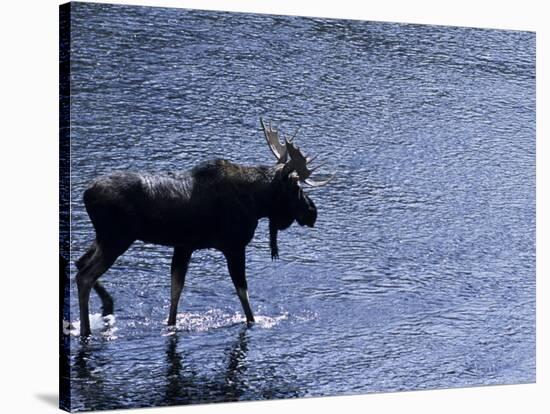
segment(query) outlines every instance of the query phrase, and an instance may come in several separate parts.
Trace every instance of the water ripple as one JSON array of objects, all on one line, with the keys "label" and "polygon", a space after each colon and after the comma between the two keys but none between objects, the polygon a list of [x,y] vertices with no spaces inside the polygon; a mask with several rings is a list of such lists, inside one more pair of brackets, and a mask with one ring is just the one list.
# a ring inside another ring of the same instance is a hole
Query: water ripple
[{"label": "water ripple", "polygon": [[[535,381],[535,38],[534,33],[445,27],[76,3],[72,5],[71,136],[71,282],[69,287],[71,319],[64,324],[71,346],[72,409],[86,410],[404,390]],[[74,262],[92,242],[93,231],[82,202],[82,192],[94,177],[117,170],[171,171],[187,169],[208,158],[223,157],[248,165],[273,163],[258,125],[259,115],[275,120],[288,134],[300,127],[299,146],[328,162],[322,173],[337,173],[331,185],[309,192],[319,209],[315,229],[294,226],[279,235],[280,260],[271,262],[267,224],[262,220],[247,252],[247,275],[250,298],[258,320],[256,326],[247,328],[222,255],[211,250],[194,253],[180,303],[176,330],[165,326],[169,308],[171,249],[137,242],[101,279],[115,300],[116,321],[100,317],[97,296],[91,299],[93,339],[84,345],[78,339],[78,309]]]}]

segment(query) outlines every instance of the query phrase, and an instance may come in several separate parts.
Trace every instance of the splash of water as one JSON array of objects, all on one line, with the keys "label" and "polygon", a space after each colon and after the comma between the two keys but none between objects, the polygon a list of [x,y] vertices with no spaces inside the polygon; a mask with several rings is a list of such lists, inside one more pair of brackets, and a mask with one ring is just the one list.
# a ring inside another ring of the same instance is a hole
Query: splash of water
[{"label": "splash of water", "polygon": [[[233,313],[229,313],[219,309],[213,309],[205,312],[185,312],[177,315],[175,330],[179,330],[191,332],[203,332],[214,329],[232,326],[236,324],[242,324],[246,322],[245,316],[238,312]],[[256,322],[253,326],[267,329],[272,328],[284,320],[288,319],[288,313],[286,312],[280,315],[276,316],[259,315],[255,317]],[[174,330],[173,328],[167,335],[173,334]]]},{"label": "splash of water", "polygon": [[[113,334],[119,329],[114,326],[116,320],[114,315],[103,316],[99,313],[95,313],[89,315],[90,321],[90,327],[92,332],[96,331],[101,331],[103,336],[109,339],[114,339],[118,338]],[[76,336],[80,336],[80,319],[73,322],[63,320],[63,333],[66,335]]]}]

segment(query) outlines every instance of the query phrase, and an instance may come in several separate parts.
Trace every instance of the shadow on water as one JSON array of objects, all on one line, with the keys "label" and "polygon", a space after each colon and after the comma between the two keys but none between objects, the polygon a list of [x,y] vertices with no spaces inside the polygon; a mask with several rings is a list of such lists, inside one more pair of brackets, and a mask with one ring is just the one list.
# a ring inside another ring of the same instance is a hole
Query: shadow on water
[{"label": "shadow on water", "polygon": [[113,381],[120,381],[116,377],[130,373],[110,373],[113,362],[104,348],[108,342],[82,343],[73,360],[73,386],[77,389],[82,406],[74,407],[77,411],[86,410],[98,410],[120,408],[127,406],[138,407],[153,405],[171,405],[239,401],[247,389],[246,373],[249,332],[247,326],[238,329],[237,339],[225,349],[221,365],[214,364],[213,368],[205,368],[214,359],[209,357],[207,365],[203,357],[197,359],[191,350],[185,349],[186,338],[176,334],[166,337],[163,373],[158,373],[165,378],[164,392],[152,392],[148,395],[130,396],[117,387],[113,387]]},{"label": "shadow on water", "polygon": [[179,335],[169,336],[166,345],[166,361],[167,365],[166,376],[166,387],[164,403],[168,405],[185,404],[218,401],[238,401],[246,390],[244,375],[246,371],[246,357],[248,350],[248,328],[244,325],[239,331],[237,339],[228,349],[224,370],[212,378],[199,375],[192,365],[186,351],[178,350]]},{"label": "shadow on water", "polygon": [[110,363],[106,358],[96,355],[98,349],[90,344],[85,342],[81,342],[81,346],[74,359],[73,365],[74,373],[74,378],[78,382],[78,386],[85,408],[92,410],[98,410],[107,409],[112,407],[112,396],[109,396],[107,391],[104,386],[105,380],[103,373],[99,366],[105,366]]},{"label": "shadow on water", "polygon": [[[253,329],[243,326],[236,331],[236,338],[219,348],[215,345],[211,348],[204,350],[196,349],[193,345],[193,339],[185,334],[179,333],[165,337],[158,354],[160,359],[153,361],[148,357],[130,370],[120,371],[116,356],[110,352],[109,341],[82,343],[72,361],[73,393],[70,400],[79,402],[71,408],[76,411],[112,409],[130,407],[163,406],[256,400],[268,398],[296,398],[304,395],[304,390],[290,380],[296,376],[286,370],[279,372],[277,364],[264,363],[262,353],[254,352],[250,356],[251,342],[256,334]],[[141,377],[141,382],[130,389],[120,385],[137,376]],[[150,372],[149,376],[141,374],[144,370]],[[159,384],[152,387],[150,383]]]}]

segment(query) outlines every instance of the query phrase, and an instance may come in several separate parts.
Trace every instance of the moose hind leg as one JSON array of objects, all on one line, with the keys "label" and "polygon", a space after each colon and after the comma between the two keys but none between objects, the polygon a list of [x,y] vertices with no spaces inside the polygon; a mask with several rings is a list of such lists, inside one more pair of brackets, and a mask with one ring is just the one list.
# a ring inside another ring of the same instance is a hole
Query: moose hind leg
[{"label": "moose hind leg", "polygon": [[188,250],[177,247],[174,250],[171,266],[171,303],[168,321],[168,325],[172,326],[176,324],[177,307],[185,281],[185,278],[192,252]]},{"label": "moose hind leg", "polygon": [[[118,249],[106,248],[98,244],[93,256],[89,259],[85,266],[80,270],[76,276],[76,280],[78,289],[80,320],[81,327],[80,334],[82,337],[89,336],[91,333],[89,318],[89,300],[90,292],[93,287],[103,301],[103,313],[112,309],[112,300],[104,288],[100,285],[97,287],[94,286],[101,275],[105,273],[112,265],[116,259],[121,254],[131,245],[127,244],[123,249],[121,245]],[[109,309],[109,298],[111,303],[111,309]]]},{"label": "moose hind leg", "polygon": [[89,336],[91,333],[89,317],[89,302],[90,292],[97,280],[110,266],[101,255],[96,253],[87,266],[76,275],[76,279],[78,291],[80,318],[80,335],[83,337]]},{"label": "moose hind leg", "polygon": [[97,280],[93,286],[94,291],[97,293],[101,300],[102,304],[102,316],[112,315],[114,312],[114,303],[112,298],[102,284]]},{"label": "moose hind leg", "polygon": [[84,268],[88,263],[91,257],[95,254],[97,247],[97,243],[98,242],[94,241],[87,251],[75,262],[77,269],[80,270]]},{"label": "moose hind leg", "polygon": [[247,323],[250,324],[255,322],[252,310],[249,301],[245,270],[245,248],[229,252],[224,253],[228,265],[228,269],[247,319]]}]

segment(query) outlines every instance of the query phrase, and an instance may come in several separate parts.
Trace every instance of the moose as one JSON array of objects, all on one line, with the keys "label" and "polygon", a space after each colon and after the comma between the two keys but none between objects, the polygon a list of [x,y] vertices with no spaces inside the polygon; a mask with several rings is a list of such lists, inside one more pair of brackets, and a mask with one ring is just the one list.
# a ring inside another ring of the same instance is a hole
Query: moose
[{"label": "moose", "polygon": [[85,254],[76,261],[81,337],[87,337],[91,334],[89,318],[89,298],[92,287],[101,300],[103,317],[113,313],[113,299],[98,280],[136,240],[173,247],[171,266],[171,300],[168,325],[175,325],[178,304],[184,284],[190,257],[195,250],[212,248],[221,251],[226,259],[229,272],[249,325],[255,322],[249,299],[245,271],[245,249],[255,233],[259,219],[268,217],[272,260],[278,258],[277,232],[288,228],[295,220],[299,225],[313,227],[317,218],[317,209],[312,199],[304,193],[302,186],[318,187],[328,183],[332,178],[322,181],[312,180],[311,175],[316,168],[310,169],[309,164],[313,158],[309,158],[292,142],[295,136],[281,140],[279,132],[260,118],[260,123],[268,145],[277,160],[275,166],[242,166],[223,159],[207,161],[188,171],[159,175],[122,171],[98,178],[84,191],[83,198],[85,207],[95,231],[95,239]]}]

